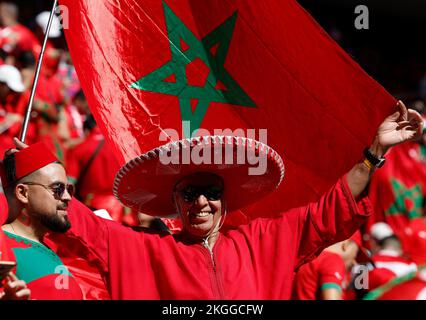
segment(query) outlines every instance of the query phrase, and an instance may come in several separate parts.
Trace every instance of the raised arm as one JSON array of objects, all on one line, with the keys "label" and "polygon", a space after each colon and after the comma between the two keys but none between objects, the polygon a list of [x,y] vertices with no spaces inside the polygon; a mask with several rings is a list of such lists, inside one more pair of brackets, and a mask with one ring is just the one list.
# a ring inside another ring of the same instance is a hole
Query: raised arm
[{"label": "raised arm", "polygon": [[[407,141],[416,139],[421,136],[423,128],[423,120],[419,113],[413,110],[408,110],[400,100],[397,105],[398,109],[399,110],[385,119],[378,129],[374,140],[369,149],[376,158],[382,158],[390,147]],[[368,162],[363,162],[355,165],[350,171],[347,176],[347,182],[352,193],[355,198],[360,195],[362,191],[366,188],[372,173],[374,172],[375,167],[370,165]]]}]

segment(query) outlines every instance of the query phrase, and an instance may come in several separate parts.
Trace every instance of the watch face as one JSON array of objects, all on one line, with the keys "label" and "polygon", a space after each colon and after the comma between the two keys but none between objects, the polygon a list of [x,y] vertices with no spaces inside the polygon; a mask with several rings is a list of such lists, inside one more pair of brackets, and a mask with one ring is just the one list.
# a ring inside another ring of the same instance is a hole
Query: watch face
[{"label": "watch face", "polygon": [[380,168],[385,164],[386,160],[385,158],[381,158],[376,166],[378,168]]}]

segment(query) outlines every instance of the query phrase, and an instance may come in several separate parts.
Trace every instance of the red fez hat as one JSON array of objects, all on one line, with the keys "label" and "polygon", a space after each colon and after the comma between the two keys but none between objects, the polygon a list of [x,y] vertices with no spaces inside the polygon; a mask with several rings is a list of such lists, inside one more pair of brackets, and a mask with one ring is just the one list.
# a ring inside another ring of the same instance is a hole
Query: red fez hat
[{"label": "red fez hat", "polygon": [[0,168],[0,173],[3,186],[6,186],[51,163],[59,161],[44,143],[40,142],[19,151],[11,156],[6,156]]}]

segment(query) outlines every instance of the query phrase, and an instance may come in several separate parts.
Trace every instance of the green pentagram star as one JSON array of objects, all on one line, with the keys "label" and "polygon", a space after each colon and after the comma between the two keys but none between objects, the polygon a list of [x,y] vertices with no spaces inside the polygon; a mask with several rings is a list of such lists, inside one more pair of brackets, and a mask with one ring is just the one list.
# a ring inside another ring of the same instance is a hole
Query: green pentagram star
[{"label": "green pentagram star", "polygon": [[[189,123],[189,130],[185,132],[185,136],[194,136],[200,127],[209,106],[213,102],[249,107],[257,107],[251,99],[224,68],[224,64],[232,37],[238,13],[235,13],[203,39],[199,40],[184,24],[175,14],[165,2],[163,2],[172,59],[165,64],[134,83],[129,87],[152,92],[173,95],[179,98],[182,122],[184,127],[184,123]],[[196,59],[201,59],[209,69],[208,77],[204,87],[189,85],[185,67]],[[197,99],[197,104],[193,113],[191,105],[191,99]],[[164,81],[171,76],[175,77],[175,82]],[[219,83],[224,85],[226,89],[216,89]],[[190,47],[185,50],[182,46],[182,41]],[[212,47],[217,47],[216,54],[211,53]]]}]

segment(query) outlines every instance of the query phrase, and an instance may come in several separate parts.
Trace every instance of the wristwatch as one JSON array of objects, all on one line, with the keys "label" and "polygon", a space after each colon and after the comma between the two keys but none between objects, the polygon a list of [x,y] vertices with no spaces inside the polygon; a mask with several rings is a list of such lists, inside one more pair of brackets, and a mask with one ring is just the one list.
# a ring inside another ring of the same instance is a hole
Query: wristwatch
[{"label": "wristwatch", "polygon": [[385,164],[386,160],[384,157],[379,158],[370,151],[369,148],[365,148],[364,151],[364,156],[365,156],[367,161],[373,166],[377,168],[380,168]]}]

